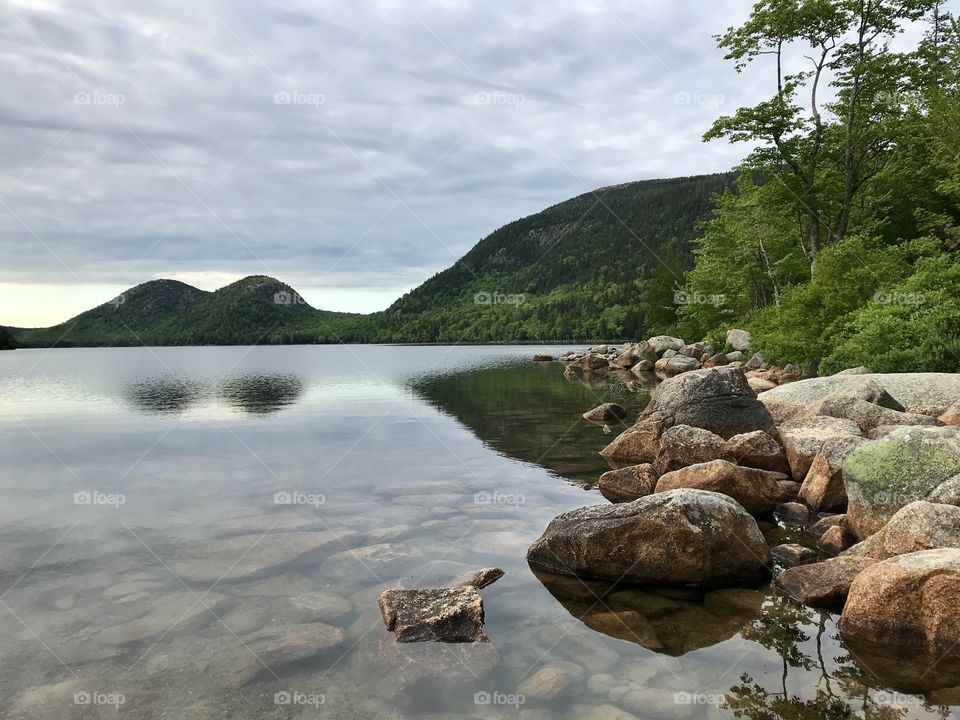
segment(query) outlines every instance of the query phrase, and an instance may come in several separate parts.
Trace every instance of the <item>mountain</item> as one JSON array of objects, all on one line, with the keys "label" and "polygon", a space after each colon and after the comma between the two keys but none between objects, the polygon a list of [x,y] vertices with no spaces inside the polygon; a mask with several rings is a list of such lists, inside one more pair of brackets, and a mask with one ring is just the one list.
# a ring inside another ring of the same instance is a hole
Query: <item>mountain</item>
[{"label": "mountain", "polygon": [[664,274],[671,304],[674,281],[692,265],[692,244],[701,223],[710,216],[714,196],[732,185],[733,173],[635,182],[603,188],[561,203],[500,228],[479,243],[459,261],[398,300],[389,309],[360,320],[357,339],[400,342],[482,342],[582,340],[640,336],[647,325],[643,300],[648,279]]},{"label": "mountain", "polygon": [[249,276],[213,292],[203,291],[181,282],[170,280],[154,280],[134,287],[108,302],[51,328],[18,331],[16,341],[22,347],[73,346],[285,344],[339,341],[337,329],[357,316],[314,309],[290,286],[276,279],[264,276]]},{"label": "mountain", "polygon": [[637,337],[656,323],[655,313],[673,313],[673,290],[685,270],[692,266],[692,243],[712,209],[714,196],[732,186],[733,173],[642,181],[602,188],[566,201],[497,229],[450,267],[399,299],[387,310],[366,316],[313,309],[288,284],[265,276],[250,276],[211,293],[174,280],[157,280],[138,285],[113,300],[52,328],[11,331],[18,346],[177,345],[281,344],[341,342],[517,342],[597,340]]}]

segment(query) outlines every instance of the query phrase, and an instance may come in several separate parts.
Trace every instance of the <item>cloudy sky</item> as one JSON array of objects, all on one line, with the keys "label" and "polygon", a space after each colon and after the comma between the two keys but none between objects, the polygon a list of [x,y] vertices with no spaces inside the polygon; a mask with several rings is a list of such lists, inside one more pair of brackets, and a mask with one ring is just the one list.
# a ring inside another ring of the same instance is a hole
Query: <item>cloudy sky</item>
[{"label": "cloudy sky", "polygon": [[0,126],[0,323],[23,326],[56,324],[145,280],[168,276],[211,290],[247,274],[270,274],[293,284],[314,307],[361,311],[380,309],[465,253],[474,243],[503,224],[599,186],[632,180],[727,170],[747,149],[699,140],[715,116],[768,95],[770,78],[755,72],[737,76],[710,37],[746,16],[748,0],[562,0],[502,3],[461,0],[143,0],[9,0],[0,7]]}]

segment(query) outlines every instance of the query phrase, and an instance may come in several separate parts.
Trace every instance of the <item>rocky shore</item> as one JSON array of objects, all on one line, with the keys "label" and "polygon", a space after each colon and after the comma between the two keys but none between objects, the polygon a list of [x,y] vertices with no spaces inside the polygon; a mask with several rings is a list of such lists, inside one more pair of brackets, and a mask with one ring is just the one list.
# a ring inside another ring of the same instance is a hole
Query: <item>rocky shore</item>
[{"label": "rocky shore", "polygon": [[[562,356],[566,378],[580,381],[613,375],[652,389],[652,400],[635,422],[600,451],[613,468],[596,482],[608,504],[585,507],[558,515],[529,549],[527,558],[536,571],[607,582],[675,587],[710,593],[722,588],[752,588],[773,576],[776,587],[803,604],[839,611],[843,641],[918,653],[933,659],[960,657],[960,476],[960,375],[911,373],[881,375],[857,367],[829,377],[815,377],[816,368],[771,367],[752,349],[750,334],[732,329],[724,349],[664,336],[616,347],[604,346]],[[583,415],[598,424],[623,421],[625,410],[609,402]],[[796,530],[801,542],[776,545],[770,528]],[[553,357],[538,355],[536,362],[552,361]]]}]

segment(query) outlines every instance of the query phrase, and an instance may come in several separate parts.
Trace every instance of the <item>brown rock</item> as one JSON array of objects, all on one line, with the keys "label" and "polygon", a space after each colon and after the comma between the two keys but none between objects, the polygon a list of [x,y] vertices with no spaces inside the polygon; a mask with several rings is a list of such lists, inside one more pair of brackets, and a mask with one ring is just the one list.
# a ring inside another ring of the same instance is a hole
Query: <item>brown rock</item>
[{"label": "brown rock", "polygon": [[613,460],[641,463],[653,463],[658,452],[661,436],[672,424],[671,419],[664,413],[646,413],[638,419],[635,425],[622,433],[601,451],[601,455]]},{"label": "brown rock", "polygon": [[764,378],[755,376],[748,378],[748,383],[751,389],[758,395],[766,391],[771,390],[777,387],[776,383]]},{"label": "brown rock", "polygon": [[788,421],[779,427],[780,435],[794,479],[802,483],[814,459],[827,441],[837,438],[861,437],[860,429],[853,421],[825,416],[812,416]]},{"label": "brown rock", "polygon": [[751,514],[759,515],[771,512],[779,503],[781,491],[777,481],[783,476],[772,472],[738,466],[724,460],[716,460],[711,462],[697,464],[668,473],[659,478],[656,489],[658,493],[681,488],[690,488],[725,494],[734,499]]},{"label": "brown rock", "polygon": [[554,356],[548,353],[544,352],[537,353],[533,355],[533,362],[551,362],[555,360]]},{"label": "brown rock", "polygon": [[960,614],[956,611],[960,604],[960,549],[949,548],[923,551],[898,556],[882,561],[863,571],[853,582],[839,624],[843,638],[923,650],[937,659],[960,656]]},{"label": "brown rock", "polygon": [[564,668],[548,666],[541,668],[520,683],[516,691],[526,698],[540,700],[552,700],[563,694],[569,687],[573,679],[572,674]]},{"label": "brown rock", "polygon": [[775,510],[775,514],[785,521],[798,524],[805,524],[809,518],[809,511],[807,507],[801,503],[791,502],[778,504]]},{"label": "brown rock", "polygon": [[603,424],[603,423],[618,422],[627,417],[627,412],[624,407],[616,403],[604,403],[583,414],[582,417],[591,422]]},{"label": "brown rock", "polygon": [[832,527],[836,526],[840,526],[849,528],[849,522],[846,514],[832,514],[818,520],[807,528],[808,532],[817,537],[821,536]]},{"label": "brown rock", "polygon": [[477,589],[482,589],[494,583],[504,576],[505,572],[499,568],[484,568],[456,579],[451,585],[464,585],[471,586]]},{"label": "brown rock", "polygon": [[598,484],[601,494],[611,502],[616,503],[630,502],[653,493],[656,488],[657,476],[652,464],[641,464],[604,473],[599,479]]},{"label": "brown rock", "polygon": [[627,504],[591,506],[563,513],[552,520],[544,533],[528,550],[527,560],[552,572],[631,583],[715,588],[755,584],[768,575],[769,550],[755,521],[740,505],[721,494],[688,489],[652,494]]},{"label": "brown rock", "polygon": [[432,641],[455,642],[489,642],[483,630],[484,614],[483,603],[474,586],[463,585],[450,588],[420,589],[388,589],[381,594],[378,602],[384,622],[388,630],[393,631],[398,642],[417,642]]},{"label": "brown rock", "polygon": [[784,473],[790,473],[789,464],[784,450],[774,437],[763,431],[753,431],[753,432],[736,435],[727,440],[722,458],[744,466]]},{"label": "brown rock", "polygon": [[722,456],[725,446],[724,439],[710,431],[685,425],[675,425],[664,432],[661,437],[657,456],[654,465],[658,474],[662,474],[695,464],[709,462]]},{"label": "brown rock", "polygon": [[798,544],[783,544],[771,548],[771,554],[774,560],[783,567],[787,568],[805,564],[812,562],[816,559],[817,553],[813,550]]},{"label": "brown rock", "polygon": [[801,485],[801,484],[791,480],[779,480],[778,483],[781,489],[781,502],[792,502],[796,501]]},{"label": "brown rock", "polygon": [[839,525],[834,525],[825,531],[821,536],[818,542],[818,547],[826,553],[830,555],[838,555],[852,546],[857,543],[857,538],[850,529]]},{"label": "brown rock", "polygon": [[776,586],[803,604],[818,607],[837,607],[843,604],[850,589],[851,583],[859,574],[879,561],[872,558],[843,556],[817,563],[799,566],[788,569],[778,575],[775,581]]},{"label": "brown rock", "polygon": [[881,560],[896,556],[930,549],[947,548],[960,548],[960,507],[924,501],[916,501],[899,510],[881,530],[848,550],[846,554],[874,557]]},{"label": "brown rock", "polygon": [[949,408],[939,417],[940,422],[947,426],[951,426],[956,427],[960,426],[960,401],[958,401]]}]

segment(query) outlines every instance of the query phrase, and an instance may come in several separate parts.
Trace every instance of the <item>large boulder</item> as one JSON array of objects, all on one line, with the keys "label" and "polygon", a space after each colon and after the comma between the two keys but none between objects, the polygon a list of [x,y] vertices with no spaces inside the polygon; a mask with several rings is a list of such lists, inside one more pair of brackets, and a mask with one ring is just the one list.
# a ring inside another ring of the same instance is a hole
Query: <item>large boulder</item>
[{"label": "large boulder", "polygon": [[601,451],[601,455],[611,460],[623,462],[642,463],[653,463],[659,451],[660,441],[663,434],[673,423],[672,418],[665,413],[652,412],[646,412],[638,418],[634,426],[624,431]]},{"label": "large boulder", "polygon": [[658,474],[662,474],[695,464],[708,462],[722,457],[725,446],[725,440],[711,431],[684,425],[675,425],[664,432],[661,438],[657,457],[654,464]]},{"label": "large boulder", "polygon": [[727,332],[726,340],[727,344],[735,350],[745,352],[750,349],[752,341],[752,337],[749,332],[741,329],[732,329]]},{"label": "large boulder", "polygon": [[662,475],[657,483],[656,489],[658,493],[684,488],[688,488],[724,494],[735,500],[752,515],[762,515],[771,512],[781,501],[782,491],[778,481],[783,478],[782,474],[739,466],[724,460],[715,460],[710,462],[696,464]]},{"label": "large boulder", "polygon": [[812,461],[801,486],[798,496],[800,501],[816,512],[840,511],[847,506],[847,498],[842,473],[843,460],[854,448],[867,441],[864,438],[841,436],[826,441]]},{"label": "large boulder", "polygon": [[882,559],[924,550],[942,548],[960,548],[960,506],[918,501],[909,504],[897,512],[881,530],[848,550],[847,555],[867,556]]},{"label": "large boulder", "polygon": [[803,481],[816,456],[827,442],[839,439],[848,440],[862,437],[859,427],[851,420],[822,416],[815,416],[788,421],[779,427],[781,441],[785,449],[793,478],[799,482]]},{"label": "large boulder", "polygon": [[722,457],[738,464],[761,469],[789,474],[790,470],[784,449],[769,433],[759,430],[733,436],[726,442]]},{"label": "large boulder", "polygon": [[902,412],[898,403],[884,390],[875,383],[867,382],[857,387],[839,390],[808,406],[805,410],[793,417],[805,417],[821,415],[850,419],[858,425],[862,433],[866,434],[880,426],[891,425],[911,426],[916,425],[941,425],[940,420],[924,414]]},{"label": "large boulder", "polygon": [[775,585],[792,597],[805,605],[830,608],[842,606],[846,599],[852,583],[858,575],[878,562],[874,558],[841,556],[818,563],[802,565],[785,570],[776,577]]},{"label": "large boulder", "polygon": [[741,368],[725,366],[688,372],[665,381],[658,386],[644,415],[659,412],[672,419],[672,424],[693,426],[709,430],[726,439],[738,434],[760,430],[775,433],[773,419],[750,387]]},{"label": "large boulder", "polygon": [[647,341],[649,346],[657,356],[662,356],[666,351],[671,350],[677,352],[683,348],[686,343],[682,339],[670,336],[656,336],[651,338]]},{"label": "large boulder", "polygon": [[802,412],[810,405],[841,389],[848,390],[872,383],[881,387],[902,406],[890,409],[912,412],[920,412],[936,417],[960,400],[960,374],[950,373],[897,373],[891,374],[839,375],[802,380],[764,393],[760,398],[779,424]]},{"label": "large boulder", "polygon": [[960,614],[956,611],[960,604],[960,549],[949,548],[923,551],[898,556],[879,562],[860,573],[853,582],[839,624],[844,639],[890,645],[899,648],[923,650],[938,660],[948,657],[960,657]]},{"label": "large boulder", "polygon": [[602,495],[611,502],[616,503],[630,502],[654,493],[658,476],[651,464],[640,464],[607,472],[599,477],[598,486]]},{"label": "large boulder", "polygon": [[739,505],[728,497],[717,493],[684,489],[656,494],[625,504],[590,506],[563,513],[551,521],[543,535],[528,549],[527,560],[555,573],[611,580],[630,583],[714,588],[753,585],[768,577],[769,549],[754,519]]},{"label": "large boulder", "polygon": [[899,509],[912,502],[922,500],[960,505],[960,431],[952,428],[929,428],[917,427],[900,429],[884,437],[864,443],[850,452],[843,462],[843,478],[848,500],[848,514],[851,526],[857,536],[862,540],[881,530]]}]

